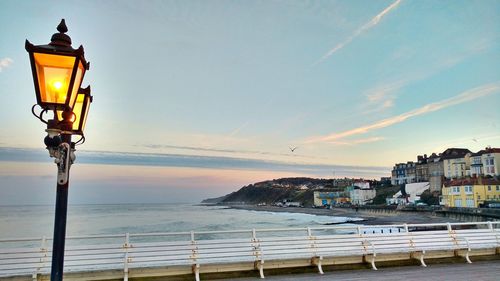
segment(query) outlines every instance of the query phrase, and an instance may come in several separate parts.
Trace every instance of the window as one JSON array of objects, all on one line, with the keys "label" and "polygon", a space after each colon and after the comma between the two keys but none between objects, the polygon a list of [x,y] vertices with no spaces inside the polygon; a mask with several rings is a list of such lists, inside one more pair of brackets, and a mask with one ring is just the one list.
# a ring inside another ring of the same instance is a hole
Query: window
[{"label": "window", "polygon": [[472,194],[472,186],[465,186],[465,193]]},{"label": "window", "polygon": [[456,207],[462,207],[462,200],[460,199],[456,199],[454,200],[455,206]]},{"label": "window", "polygon": [[491,191],[491,186],[488,186],[488,191]]},{"label": "window", "polygon": [[475,207],[474,200],[470,198],[469,198],[467,199],[466,200],[466,207],[472,208]]},{"label": "window", "polygon": [[500,191],[500,186],[497,185],[496,187],[496,191]]}]

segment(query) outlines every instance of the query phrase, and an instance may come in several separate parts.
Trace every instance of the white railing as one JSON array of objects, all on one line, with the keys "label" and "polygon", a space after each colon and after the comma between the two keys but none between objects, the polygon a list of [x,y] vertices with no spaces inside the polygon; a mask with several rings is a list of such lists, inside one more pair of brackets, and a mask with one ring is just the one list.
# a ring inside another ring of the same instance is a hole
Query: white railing
[{"label": "white railing", "polygon": [[[398,224],[394,225],[345,225],[297,228],[257,229],[218,231],[197,231],[169,233],[127,233],[119,235],[92,235],[67,237],[65,255],[65,273],[78,272],[93,272],[105,270],[118,270],[123,273],[120,278],[128,280],[131,270],[142,268],[188,267],[198,281],[200,270],[211,264],[252,264],[264,279],[264,262],[299,259],[310,260],[310,265],[317,266],[319,272],[323,274],[322,263],[324,258],[344,256],[361,256],[376,270],[375,262],[377,254],[406,253],[420,261],[422,266],[426,266],[424,259],[426,252],[437,250],[452,250],[470,262],[469,253],[473,249],[500,248],[500,222],[472,222],[463,223]],[[44,237],[36,238],[22,238],[0,239],[0,278],[21,275],[31,276],[35,281],[41,275],[49,274],[52,251],[52,239]]]}]

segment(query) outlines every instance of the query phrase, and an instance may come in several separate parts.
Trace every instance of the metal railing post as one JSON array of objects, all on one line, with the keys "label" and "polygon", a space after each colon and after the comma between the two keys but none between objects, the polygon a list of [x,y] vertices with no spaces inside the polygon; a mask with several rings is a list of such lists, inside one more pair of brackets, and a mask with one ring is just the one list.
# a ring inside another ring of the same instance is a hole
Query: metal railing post
[{"label": "metal railing post", "polygon": [[130,245],[130,237],[129,233],[126,233],[125,238],[124,249],[125,253],[124,260],[124,281],[128,281],[129,265],[129,254],[128,250]]}]

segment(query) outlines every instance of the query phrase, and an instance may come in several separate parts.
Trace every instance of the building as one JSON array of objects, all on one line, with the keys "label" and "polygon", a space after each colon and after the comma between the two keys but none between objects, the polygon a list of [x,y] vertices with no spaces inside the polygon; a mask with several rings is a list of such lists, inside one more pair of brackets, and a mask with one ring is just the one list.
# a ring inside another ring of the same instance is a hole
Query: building
[{"label": "building", "polygon": [[441,205],[448,207],[467,207],[476,208],[481,207],[487,201],[500,201],[500,180],[491,178],[474,177],[470,178],[459,179],[447,181],[444,185],[442,190]]},{"label": "building", "polygon": [[442,162],[440,153],[439,155],[433,153],[428,157],[427,161],[427,165],[429,177],[430,191],[432,192],[441,191],[443,179],[444,177],[444,171],[443,160]]},{"label": "building", "polygon": [[468,155],[470,159],[470,172],[471,176],[476,176],[478,177],[482,175],[493,176],[500,176],[500,148],[494,148],[488,147],[476,153],[471,153]]},{"label": "building", "polygon": [[349,193],[342,190],[334,189],[336,190],[328,190],[314,191],[314,206],[318,207],[327,206],[337,205],[338,204],[350,202]]},{"label": "building", "polygon": [[476,153],[472,153],[469,155],[470,159],[470,167],[471,165],[470,171],[471,175],[481,176],[480,175],[496,176],[500,175],[500,148],[494,148],[488,147]]},{"label": "building", "polygon": [[400,185],[418,182],[429,182],[431,192],[440,192],[443,185],[444,179],[459,179],[473,175],[480,176],[489,176],[496,177],[500,176],[500,148],[494,148],[488,147],[476,153],[472,153],[469,149],[463,148],[448,148],[441,154],[432,153],[428,158],[426,154],[417,156],[417,162],[397,163],[393,168],[391,174],[391,185]]},{"label": "building", "polygon": [[402,163],[397,163],[393,168],[392,172],[391,173],[391,184],[394,185],[399,185],[404,184],[405,177],[406,177],[405,173],[406,169],[406,164]]},{"label": "building", "polygon": [[406,165],[406,170],[405,175],[406,173],[406,179],[405,184],[412,183],[416,182],[416,163],[412,162],[414,161],[408,161]]},{"label": "building", "polygon": [[358,187],[362,189],[370,189],[370,182],[366,181],[355,181],[353,184],[354,187]]},{"label": "building", "polygon": [[415,182],[416,176],[416,167],[415,163],[410,161],[411,162],[403,163],[399,163],[394,166],[392,171],[391,174],[392,175],[391,180],[392,185],[400,185],[408,183],[412,183]]},{"label": "building", "polygon": [[350,198],[350,200],[352,204],[360,205],[364,205],[372,202],[373,198],[375,198],[376,194],[376,190],[372,188],[361,188],[356,186],[349,192]]},{"label": "building", "polygon": [[481,151],[476,153],[472,153],[469,155],[470,161],[470,170],[471,176],[475,176],[475,177],[483,175],[484,172],[482,159],[482,155]]},{"label": "building", "polygon": [[379,183],[379,184],[383,186],[386,185],[390,185],[391,183],[391,177],[381,177]]},{"label": "building", "polygon": [[416,177],[415,181],[418,182],[429,182],[429,169],[427,153],[422,156],[417,156],[416,169]]},{"label": "building", "polygon": [[470,175],[470,158],[469,155],[473,154],[470,150],[463,148],[449,148],[441,154],[441,159],[443,162],[444,173],[444,177],[448,179],[455,179],[465,177]]},{"label": "building", "polygon": [[353,184],[354,180],[355,179],[347,178],[334,178],[332,182],[334,188],[344,188]]}]

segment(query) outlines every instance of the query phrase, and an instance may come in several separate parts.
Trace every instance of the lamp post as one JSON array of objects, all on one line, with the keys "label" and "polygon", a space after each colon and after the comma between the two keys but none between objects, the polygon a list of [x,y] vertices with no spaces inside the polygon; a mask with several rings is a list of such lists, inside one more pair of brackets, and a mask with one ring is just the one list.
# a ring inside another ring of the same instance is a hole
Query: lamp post
[{"label": "lamp post", "polygon": [[[48,45],[33,45],[26,39],[25,48],[29,54],[37,102],[32,108],[32,113],[41,121],[47,125],[47,135],[44,140],[45,145],[58,168],[54,227],[51,270],[51,281],[61,281],[63,277],[64,253],[65,244],[69,175],[70,166],[75,160],[75,144],[83,143],[85,139],[83,132],[92,97],[90,93],[90,86],[82,90],[81,86],[85,73],[89,68],[89,64],[85,59],[83,45],[76,49],[71,48],[71,38],[65,34],[68,30],[63,18],[57,28],[58,32],[53,35]],[[46,120],[42,117],[49,111],[53,111],[53,118]],[[81,136],[80,140],[75,143],[71,139],[73,134]],[[39,113],[34,113],[37,105],[42,109]]]}]

